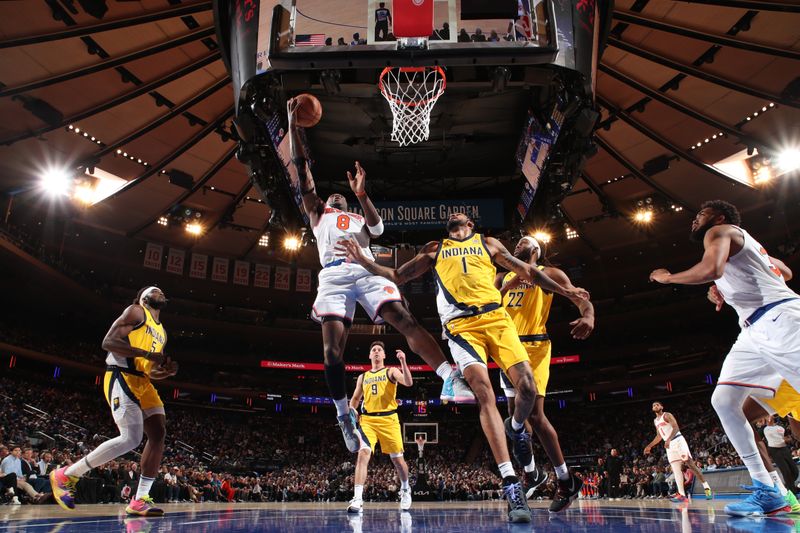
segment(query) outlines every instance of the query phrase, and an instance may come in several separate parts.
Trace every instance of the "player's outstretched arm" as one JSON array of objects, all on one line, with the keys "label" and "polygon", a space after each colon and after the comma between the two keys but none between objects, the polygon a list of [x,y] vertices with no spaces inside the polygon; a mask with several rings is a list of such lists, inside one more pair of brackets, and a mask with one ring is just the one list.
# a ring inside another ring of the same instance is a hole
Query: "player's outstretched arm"
[{"label": "player's outstretched arm", "polygon": [[366,232],[368,237],[372,238],[382,236],[384,229],[383,223],[374,205],[366,192],[365,186],[366,172],[357,160],[355,164],[356,172],[354,176],[349,170],[346,174],[349,184],[360,204],[365,216],[366,224],[362,231]]},{"label": "player's outstretched arm", "polygon": [[[594,308],[592,302],[588,299],[582,299],[572,295],[569,299],[579,310],[581,314],[581,318],[571,322],[570,325],[573,326],[571,332],[573,338],[581,340],[586,339],[593,332],[595,321]],[[544,272],[552,278],[555,282],[568,289],[575,288],[566,274],[561,269],[554,267],[545,267]]]},{"label": "player's outstretched arm", "polygon": [[645,447],[644,452],[645,455],[649,454],[652,448],[660,442],[662,441],[662,439],[659,433],[657,432],[655,438]]},{"label": "player's outstretched arm", "polygon": [[485,242],[493,260],[500,266],[516,273],[521,279],[530,283],[538,285],[547,291],[559,294],[568,298],[575,297],[588,300],[590,294],[583,289],[574,287],[570,289],[563,287],[557,283],[546,274],[535,267],[518,259],[511,254],[500,241],[491,237],[486,237]]},{"label": "player's outstretched arm", "polygon": [[354,409],[358,412],[359,408],[363,395],[363,382],[364,374],[360,374],[357,380],[357,383],[352,396],[350,400],[350,407]]},{"label": "player's outstretched arm", "polygon": [[291,157],[297,171],[302,195],[303,207],[309,217],[310,223],[315,226],[320,216],[324,211],[324,203],[316,192],[314,179],[308,166],[307,156],[305,153],[296,121],[296,112],[299,106],[299,102],[296,98],[292,98],[287,103],[287,109],[289,129]]},{"label": "player's outstretched arm", "polygon": [[430,242],[412,259],[397,269],[386,267],[378,264],[366,257],[358,243],[350,239],[339,240],[336,246],[337,254],[344,256],[350,261],[361,264],[365,269],[374,275],[384,277],[398,285],[402,285],[422,275],[432,268],[438,246],[437,240]]},{"label": "player's outstretched arm", "polygon": [[143,357],[156,363],[161,364],[165,361],[165,357],[163,353],[148,352],[131,346],[129,341],[128,336],[135,328],[143,323],[145,319],[145,312],[141,306],[135,304],[129,306],[125,309],[120,317],[115,320],[102,342],[102,348],[119,356],[136,357]]},{"label": "player's outstretched arm", "polygon": [[673,274],[665,269],[657,269],[650,274],[650,281],[666,284],[700,285],[714,281],[722,277],[730,251],[731,238],[732,226],[727,225],[713,226],[707,231],[704,240],[704,255],[700,262],[687,270]]},{"label": "player's outstretched arm", "polygon": [[400,369],[392,368],[393,374],[393,378],[397,383],[410,388],[413,384],[413,378],[406,361],[406,354],[400,349],[396,350],[396,355],[400,363],[401,367]]}]

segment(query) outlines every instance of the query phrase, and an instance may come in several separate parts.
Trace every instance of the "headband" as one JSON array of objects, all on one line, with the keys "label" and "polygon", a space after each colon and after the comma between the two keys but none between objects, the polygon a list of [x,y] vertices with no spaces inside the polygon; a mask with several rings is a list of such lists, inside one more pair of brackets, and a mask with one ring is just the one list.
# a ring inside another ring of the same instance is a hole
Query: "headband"
[{"label": "headband", "polygon": [[526,240],[530,241],[532,245],[536,250],[539,258],[541,258],[542,254],[542,251],[541,246],[537,239],[536,239],[532,236],[525,236],[520,239],[522,241]]},{"label": "headband", "polygon": [[139,302],[140,305],[144,305],[144,301],[150,294],[151,293],[157,290],[161,290],[157,287],[155,286],[151,286],[146,288],[143,292],[140,297]]}]

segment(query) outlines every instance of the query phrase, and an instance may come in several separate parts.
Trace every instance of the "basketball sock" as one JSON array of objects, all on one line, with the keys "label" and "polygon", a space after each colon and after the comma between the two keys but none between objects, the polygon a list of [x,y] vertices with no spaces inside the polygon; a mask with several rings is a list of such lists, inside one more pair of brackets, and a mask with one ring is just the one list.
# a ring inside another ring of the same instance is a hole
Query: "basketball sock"
[{"label": "basketball sock", "polygon": [[785,486],[780,478],[777,471],[772,471],[774,472],[769,472],[769,474],[774,483],[776,487],[780,490],[781,496],[785,496],[789,492]]},{"label": "basketball sock", "polygon": [[567,466],[564,462],[564,464],[555,467],[555,472],[559,480],[564,481],[569,480],[570,476],[569,475],[569,471]]},{"label": "basketball sock", "polygon": [[677,461],[670,464],[674,475],[676,488],[678,493],[683,496],[686,496],[685,491],[684,482],[684,478],[680,462]]},{"label": "basketball sock", "polygon": [[91,465],[88,462],[86,456],[78,461],[69,466],[64,472],[66,476],[80,477],[92,469]]},{"label": "basketball sock", "polygon": [[708,482],[703,481],[705,482],[702,482],[702,485],[704,489],[709,489],[709,491],[711,487],[710,486],[708,483]]},{"label": "basketball sock", "polygon": [[518,432],[524,428],[524,419],[523,422],[519,422],[515,419],[517,418],[512,417],[511,425],[513,430]]},{"label": "basketball sock", "polygon": [[405,480],[401,480],[401,490],[410,490],[409,480],[407,479]]},{"label": "basketball sock", "polygon": [[758,481],[769,487],[774,486],[773,481],[764,465],[755,443],[753,431],[742,410],[744,402],[751,392],[750,388],[728,385],[718,385],[713,392],[711,402],[721,422],[726,435],[747,468],[753,480]]},{"label": "basketball sock", "polygon": [[138,487],[135,498],[137,500],[149,495],[150,489],[154,481],[154,478],[147,477],[142,475],[140,478]]},{"label": "basketball sock", "polygon": [[343,416],[349,413],[349,403],[346,397],[338,400],[333,400],[337,411],[337,416]]},{"label": "basketball sock", "polygon": [[359,499],[363,499],[363,493],[364,485],[354,485],[354,498]]},{"label": "basketball sock", "polygon": [[342,398],[346,396],[346,372],[344,363],[341,360],[333,364],[324,363],[324,371],[326,383],[332,398],[337,399]]},{"label": "basketball sock", "polygon": [[511,476],[516,476],[511,462],[507,461],[508,462],[499,463],[498,466],[501,478],[505,478]]},{"label": "basketball sock", "polygon": [[531,472],[535,470],[535,459],[532,454],[530,463],[528,465],[524,466],[524,470],[527,474],[527,472]]},{"label": "basketball sock", "polygon": [[436,368],[435,372],[442,380],[446,381],[450,378],[453,373],[453,369],[449,363],[445,361],[445,362],[441,363],[438,368]]}]

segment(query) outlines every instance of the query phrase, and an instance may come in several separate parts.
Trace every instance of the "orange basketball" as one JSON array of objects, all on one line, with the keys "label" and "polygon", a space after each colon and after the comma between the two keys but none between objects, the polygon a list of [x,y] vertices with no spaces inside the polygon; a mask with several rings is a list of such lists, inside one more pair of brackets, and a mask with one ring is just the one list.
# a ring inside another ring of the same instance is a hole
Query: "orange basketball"
[{"label": "orange basketball", "polygon": [[320,101],[313,95],[306,93],[302,93],[295,98],[300,103],[296,111],[296,117],[298,126],[308,128],[315,126],[320,121],[322,114],[322,107]]}]

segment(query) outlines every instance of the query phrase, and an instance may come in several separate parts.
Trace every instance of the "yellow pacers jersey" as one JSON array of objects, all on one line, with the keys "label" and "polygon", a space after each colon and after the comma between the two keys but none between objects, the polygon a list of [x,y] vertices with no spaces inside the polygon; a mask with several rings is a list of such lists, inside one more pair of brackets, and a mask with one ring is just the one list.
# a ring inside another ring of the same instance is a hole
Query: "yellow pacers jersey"
[{"label": "yellow pacers jersey", "polygon": [[[161,353],[166,342],[166,334],[163,325],[155,320],[148,309],[143,306],[145,317],[145,322],[132,331],[128,336],[129,342],[132,347],[151,352]],[[149,375],[154,363],[142,357],[136,357],[134,361],[136,369],[144,374]]]},{"label": "yellow pacers jersey", "polygon": [[397,385],[389,379],[389,368],[386,367],[376,371],[369,371],[365,372],[362,384],[363,394],[362,412],[367,414],[384,413],[396,411],[398,406],[396,399],[396,395]]},{"label": "yellow pacers jersey", "polygon": [[[506,292],[503,298],[503,304],[513,320],[518,333],[520,337],[546,334],[546,323],[548,319],[553,297],[552,293],[545,292],[541,287],[523,282],[522,284]],[[503,283],[506,283],[517,274],[509,273],[503,277]],[[538,270],[543,270],[544,266],[538,266]]]},{"label": "yellow pacers jersey", "polygon": [[437,289],[437,306],[443,325],[455,318],[475,315],[501,307],[502,298],[494,284],[496,269],[482,235],[476,233],[463,240],[446,238],[441,241],[435,260],[434,273]]}]

